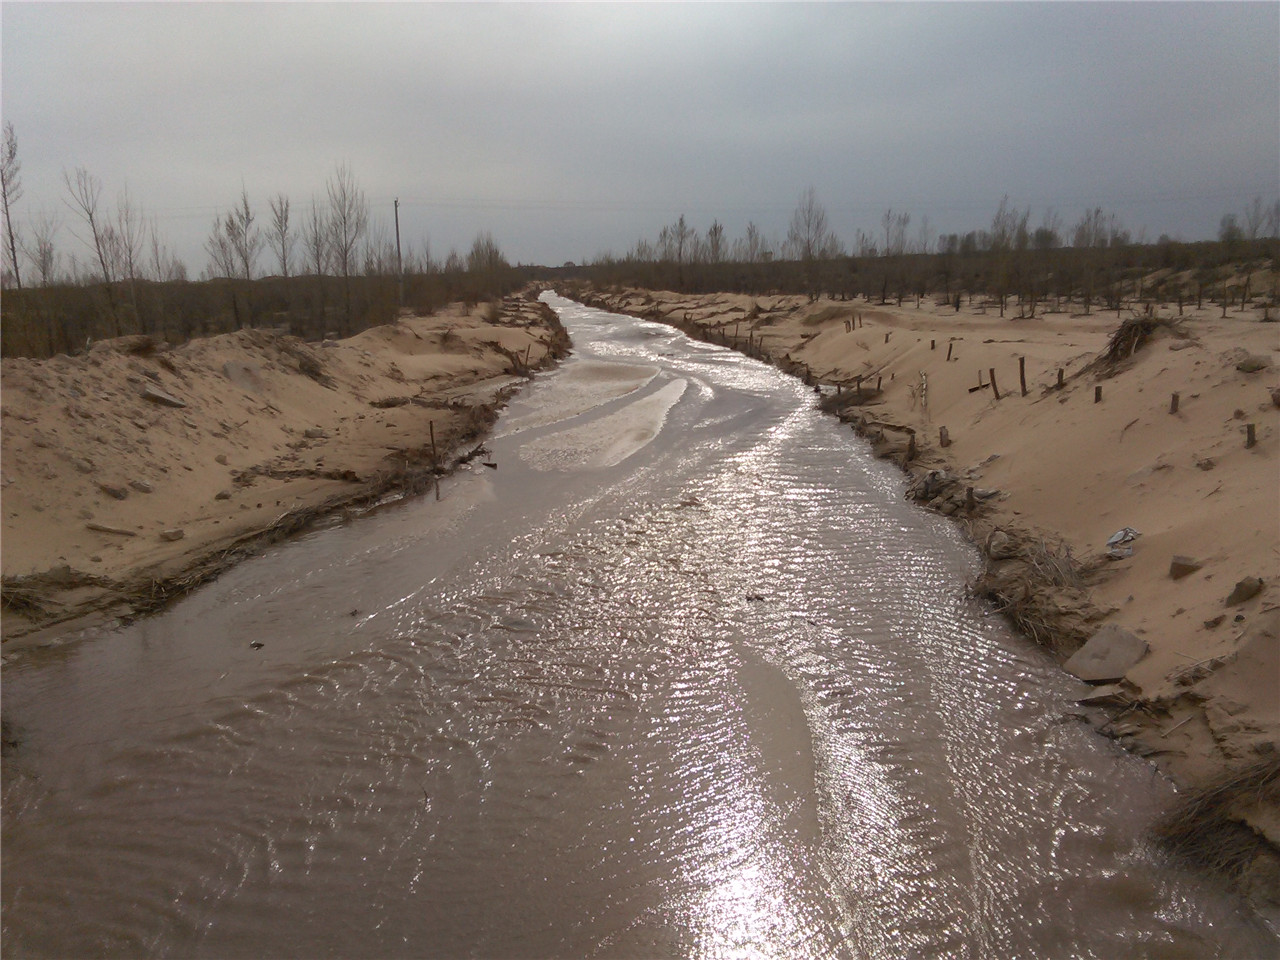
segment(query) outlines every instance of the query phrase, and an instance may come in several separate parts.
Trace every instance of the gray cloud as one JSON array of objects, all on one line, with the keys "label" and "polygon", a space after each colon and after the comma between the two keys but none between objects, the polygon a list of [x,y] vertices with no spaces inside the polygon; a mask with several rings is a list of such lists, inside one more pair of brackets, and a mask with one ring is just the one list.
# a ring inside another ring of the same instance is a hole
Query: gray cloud
[{"label": "gray cloud", "polygon": [[769,234],[781,235],[799,192],[812,183],[847,243],[857,229],[874,230],[886,206],[928,216],[939,231],[984,226],[1003,194],[1034,212],[1052,204],[1070,221],[1091,204],[1116,209],[1130,227],[1197,238],[1212,235],[1222,213],[1280,193],[1280,7],[1273,4],[191,4],[3,4],[3,111],[18,133],[28,209],[61,207],[62,172],[83,163],[113,195],[126,184],[197,274],[210,220],[245,188],[259,208],[277,191],[304,205],[340,160],[350,161],[378,216],[389,220],[392,197],[400,196],[406,239],[429,237],[437,257],[489,229],[513,259],[551,263],[625,249],[684,211],[701,228],[717,216],[734,236],[752,219]]}]

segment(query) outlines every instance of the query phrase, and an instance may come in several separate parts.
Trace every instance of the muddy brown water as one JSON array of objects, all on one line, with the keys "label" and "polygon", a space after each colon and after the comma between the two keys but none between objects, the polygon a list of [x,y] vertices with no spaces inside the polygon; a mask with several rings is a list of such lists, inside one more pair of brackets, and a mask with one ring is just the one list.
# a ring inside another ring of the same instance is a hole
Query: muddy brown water
[{"label": "muddy brown water", "polygon": [[648,323],[588,309],[548,295],[575,339],[575,355],[510,406],[489,445],[497,471],[476,464],[431,495],[279,546],[149,620],[10,654],[3,673],[3,712],[22,742],[3,762],[3,951],[5,956],[394,957],[1231,957],[1276,955],[1276,940],[1232,895],[1168,862],[1144,834],[1173,791],[1154,770],[1071,718],[1079,686],[963,591],[978,559],[951,526],[904,503],[901,477],[814,405],[804,387],[761,364]]}]

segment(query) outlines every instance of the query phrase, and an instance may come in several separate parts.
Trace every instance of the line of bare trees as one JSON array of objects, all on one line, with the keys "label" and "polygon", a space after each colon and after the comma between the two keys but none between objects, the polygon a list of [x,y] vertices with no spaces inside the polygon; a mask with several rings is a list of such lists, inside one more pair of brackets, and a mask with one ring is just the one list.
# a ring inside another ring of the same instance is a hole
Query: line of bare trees
[{"label": "line of bare trees", "polygon": [[[912,230],[913,216],[902,210],[886,209],[876,233],[857,231],[852,254],[829,228],[825,209],[811,187],[800,195],[784,240],[766,240],[752,223],[743,237],[727,242],[718,219],[702,234],[682,217],[661,229],[656,242],[641,239],[621,258],[606,253],[578,272],[599,283],[626,283],[696,292],[723,290],[757,293],[780,292],[865,298],[885,302],[935,295],[949,303],[959,296],[990,298],[1002,317],[1011,309],[1022,317],[1075,302],[1084,313],[1100,306],[1116,309],[1121,301],[1164,294],[1172,298],[1224,297],[1224,263],[1252,256],[1275,258],[1280,251],[1280,200],[1266,206],[1259,197],[1249,204],[1241,220],[1233,214],[1224,216],[1218,242],[1181,243],[1163,235],[1152,244],[1141,230],[1136,239],[1115,213],[1095,206],[1068,227],[1056,211],[1047,209],[1036,223],[1029,208],[1019,208],[1003,197],[988,227],[961,233],[935,233],[924,216]],[[1158,269],[1178,273],[1159,288],[1143,286],[1140,277]]]},{"label": "line of bare trees", "polygon": [[56,242],[64,221],[43,207],[21,226],[17,212],[23,193],[16,135],[6,123],[0,148],[0,205],[4,218],[4,323],[0,327],[0,347],[5,355],[44,356],[83,349],[88,340],[142,332],[175,340],[265,324],[310,337],[351,333],[375,323],[390,322],[402,306],[426,313],[451,300],[474,302],[507,294],[531,276],[510,266],[491,233],[479,233],[465,255],[451,249],[443,264],[433,261],[426,241],[404,252],[386,224],[372,217],[366,196],[349,164],[339,163],[323,188],[298,215],[284,192],[269,197],[267,218],[256,208],[243,184],[237,202],[216,217],[203,247],[210,260],[195,283],[126,185],[111,206],[104,198],[103,183],[83,166],[64,174],[64,203],[81,254],[64,254]]}]

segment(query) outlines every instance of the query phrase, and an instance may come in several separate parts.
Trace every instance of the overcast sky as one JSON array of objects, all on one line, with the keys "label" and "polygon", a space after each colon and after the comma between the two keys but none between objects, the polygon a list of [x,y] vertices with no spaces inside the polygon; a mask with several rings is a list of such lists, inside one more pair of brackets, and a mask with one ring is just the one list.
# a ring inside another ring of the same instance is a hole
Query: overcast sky
[{"label": "overcast sky", "polygon": [[625,250],[683,213],[701,231],[718,217],[733,239],[751,222],[780,239],[801,192],[812,184],[837,234],[851,247],[858,229],[874,232],[886,207],[912,214],[911,237],[926,214],[935,233],[986,227],[1003,194],[1038,220],[1050,205],[1070,224],[1090,205],[1115,210],[1130,229],[1197,239],[1214,236],[1222,214],[1280,194],[1280,3],[712,4],[32,4],[2,3],[2,117],[16,128],[25,194],[16,210],[20,221],[44,207],[63,217],[59,246],[84,258],[64,199],[63,172],[82,166],[102,181],[110,204],[125,185],[196,277],[209,262],[201,247],[214,217],[237,200],[242,184],[265,222],[268,196],[283,191],[297,211],[323,190],[338,161],[349,162],[377,218],[390,225],[393,197],[400,197],[402,238],[441,257],[489,230],[512,262],[556,264]]}]

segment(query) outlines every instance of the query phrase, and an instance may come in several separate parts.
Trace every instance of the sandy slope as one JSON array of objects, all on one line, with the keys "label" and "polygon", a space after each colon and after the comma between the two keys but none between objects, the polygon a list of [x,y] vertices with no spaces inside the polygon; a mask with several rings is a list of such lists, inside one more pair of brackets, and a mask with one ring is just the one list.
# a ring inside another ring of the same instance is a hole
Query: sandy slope
[{"label": "sandy slope", "polygon": [[[552,361],[565,345],[542,304],[510,297],[492,322],[484,318],[487,304],[469,312],[457,305],[429,317],[408,317],[344,340],[313,344],[263,331],[249,330],[155,350],[139,337],[97,343],[85,356],[3,360],[0,504],[3,513],[4,639],[9,640],[46,624],[95,610],[116,614],[146,609],[152,601],[207,576],[268,533],[289,533],[319,513],[362,504],[433,475],[432,430],[441,466],[490,422],[495,400],[530,369]],[[143,396],[148,389],[160,391],[185,405],[170,406]]]},{"label": "sandy slope", "polygon": [[[1061,651],[1065,656],[1103,623],[1118,623],[1146,641],[1150,650],[1109,693],[1112,710],[1108,728],[1184,783],[1201,783],[1225,770],[1275,756],[1280,740],[1280,398],[1280,325],[1260,322],[1261,311],[1189,310],[1112,370],[1090,368],[1129,311],[1075,315],[1059,312],[1028,319],[999,318],[997,306],[883,305],[787,297],[687,296],[664,292],[616,291],[595,298],[612,309],[672,322],[712,339],[755,350],[790,371],[851,392],[861,376],[867,402],[845,408],[848,419],[866,418],[883,454],[904,458],[911,429],[917,438],[912,473],[945,468],[965,485],[1000,493],[968,510],[938,501],[984,543],[996,529],[1065,543],[1087,572],[1078,619],[1085,633]],[[1141,532],[1128,559],[1104,559],[1107,538],[1126,526]],[[1235,584],[1247,576],[1263,579],[1262,593],[1238,605],[1225,603]],[[1170,572],[1174,555],[1191,556],[1201,568],[1175,581]],[[1236,368],[1246,356],[1261,357],[1268,366],[1250,374]],[[1280,820],[1273,812],[1265,830],[1280,843]],[[1246,450],[1247,423],[1255,424],[1256,446]],[[1176,320],[1178,308],[1165,306],[1156,315]],[[1025,358],[1026,395],[1020,386],[1019,358]],[[948,428],[950,446],[940,446],[941,427]],[[988,385],[994,367],[1000,400]],[[1170,414],[1172,393],[1179,392],[1178,412]]]}]

